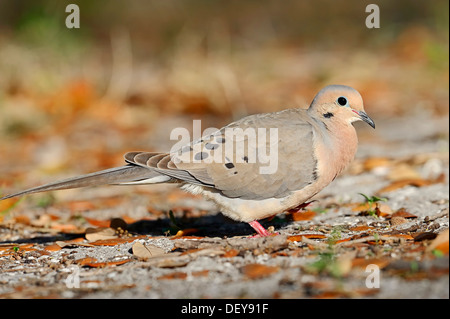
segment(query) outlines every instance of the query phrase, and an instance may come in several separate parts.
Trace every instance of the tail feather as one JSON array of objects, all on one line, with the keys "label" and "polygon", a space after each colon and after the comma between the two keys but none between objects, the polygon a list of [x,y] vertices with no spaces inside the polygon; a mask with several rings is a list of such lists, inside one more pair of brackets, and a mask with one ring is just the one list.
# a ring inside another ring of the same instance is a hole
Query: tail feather
[{"label": "tail feather", "polygon": [[[22,195],[48,191],[78,188],[92,186],[97,186],[109,184],[133,183],[145,180],[150,181],[147,183],[152,183],[166,181],[171,178],[165,180],[160,178],[156,179],[154,178],[162,175],[147,168],[134,165],[125,165],[127,166],[117,167],[84,175],[79,176],[59,181],[54,182],[22,191],[0,198],[2,200]],[[153,177],[153,182],[151,180]]]}]

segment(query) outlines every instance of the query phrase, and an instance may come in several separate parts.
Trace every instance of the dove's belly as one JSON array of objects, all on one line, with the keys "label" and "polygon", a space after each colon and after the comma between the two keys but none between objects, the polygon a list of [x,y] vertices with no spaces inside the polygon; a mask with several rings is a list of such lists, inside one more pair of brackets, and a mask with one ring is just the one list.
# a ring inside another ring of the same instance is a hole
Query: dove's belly
[{"label": "dove's belly", "polygon": [[295,192],[288,196],[281,198],[271,198],[267,199],[251,200],[236,198],[231,198],[224,196],[220,193],[211,189],[195,185],[186,185],[181,188],[193,194],[201,194],[207,199],[211,200],[216,203],[224,215],[236,221],[249,222],[265,218],[276,215],[295,207],[303,203],[315,195],[317,189],[309,186],[301,190],[301,193]]}]

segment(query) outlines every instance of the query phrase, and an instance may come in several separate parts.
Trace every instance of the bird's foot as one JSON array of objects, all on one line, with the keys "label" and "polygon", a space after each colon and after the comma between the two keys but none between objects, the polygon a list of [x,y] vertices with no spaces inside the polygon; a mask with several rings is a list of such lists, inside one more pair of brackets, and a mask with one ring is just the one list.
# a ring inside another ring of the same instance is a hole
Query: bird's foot
[{"label": "bird's foot", "polygon": [[258,234],[250,237],[251,238],[266,237],[271,236],[278,235],[278,233],[272,231],[266,230],[256,219],[255,221],[249,222],[249,224],[257,233]]}]

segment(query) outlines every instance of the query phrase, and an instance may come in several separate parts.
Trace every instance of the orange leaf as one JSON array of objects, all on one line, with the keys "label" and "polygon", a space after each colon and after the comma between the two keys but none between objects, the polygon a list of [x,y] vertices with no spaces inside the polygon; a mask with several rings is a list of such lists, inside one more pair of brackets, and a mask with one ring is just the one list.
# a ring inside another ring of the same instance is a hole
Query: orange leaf
[{"label": "orange leaf", "polygon": [[367,211],[373,209],[375,209],[376,205],[376,203],[361,203],[363,204],[358,204],[354,207],[352,209],[353,212],[362,212]]},{"label": "orange leaf", "polygon": [[124,264],[131,261],[133,259],[126,259],[118,261],[102,262],[91,262],[93,263],[88,262],[83,264],[83,266],[85,266],[95,268],[100,268],[110,266],[116,266]]},{"label": "orange leaf", "polygon": [[235,249],[231,249],[227,251],[226,251],[224,255],[222,255],[222,257],[229,258],[237,256],[239,253],[239,251]]},{"label": "orange leaf", "polygon": [[180,279],[185,279],[187,278],[187,274],[184,272],[173,272],[159,277],[158,276],[158,280],[163,280]]},{"label": "orange leaf", "polygon": [[196,228],[186,228],[188,229],[179,230],[173,238],[178,238],[183,236],[190,235],[190,234],[198,232],[198,229]]},{"label": "orange leaf", "polygon": [[391,165],[391,160],[387,158],[383,157],[373,157],[365,160],[363,164],[364,168],[364,169],[369,171],[377,167],[385,167]]},{"label": "orange leaf", "polygon": [[241,270],[242,271],[244,275],[251,279],[256,279],[266,277],[276,272],[278,272],[279,268],[280,267],[271,266],[267,266],[262,264],[252,263],[254,264],[249,264],[242,267]]},{"label": "orange leaf", "polygon": [[97,262],[97,259],[92,257],[84,257],[86,258],[82,258],[75,261],[78,264],[82,266],[88,264]]},{"label": "orange leaf", "polygon": [[297,241],[301,241],[303,237],[310,239],[321,239],[326,238],[326,236],[322,234],[305,234],[301,235],[297,235],[289,236],[287,239],[287,240],[292,242]]},{"label": "orange leaf", "polygon": [[49,245],[43,248],[46,250],[49,251],[58,251],[62,249],[59,245],[55,244],[51,245]]},{"label": "orange leaf", "polygon": [[110,226],[110,220],[100,220],[84,217],[84,219],[90,223],[92,225],[97,227],[101,227],[106,228]]},{"label": "orange leaf", "polygon": [[427,186],[438,183],[442,183],[445,182],[445,176],[446,175],[442,174],[441,175],[436,178],[437,179],[429,180],[418,178],[412,178],[404,179],[396,181],[385,187],[384,187],[377,192],[378,193],[390,192],[404,187],[406,186],[410,186],[419,187]]},{"label": "orange leaf", "polygon": [[51,227],[53,229],[59,230],[61,232],[72,232],[77,230],[78,229],[75,225],[71,224],[62,224],[54,223],[56,224],[52,224]]},{"label": "orange leaf", "polygon": [[7,199],[0,201],[0,212],[2,212],[10,208],[17,203],[19,199],[15,198],[10,198],[8,199]]},{"label": "orange leaf", "polygon": [[375,229],[375,227],[370,226],[366,226],[362,225],[364,226],[357,226],[350,228],[349,229],[349,230],[354,231],[365,231]]},{"label": "orange leaf", "polygon": [[302,212],[300,211],[296,211],[298,212],[293,212],[291,215],[294,221],[305,221],[310,220],[314,218],[316,214],[314,211],[306,211]]},{"label": "orange leaf", "polygon": [[398,211],[391,215],[391,217],[395,217],[412,218],[417,218],[417,216],[406,211],[406,209],[402,208],[398,210]]},{"label": "orange leaf", "polygon": [[410,240],[411,240],[415,239],[410,235],[406,234],[392,234],[388,235],[383,235],[386,236],[396,238],[402,238]]},{"label": "orange leaf", "polygon": [[352,261],[352,267],[366,268],[368,265],[373,264],[377,265],[380,269],[381,269],[387,266],[390,262],[388,259],[382,258],[374,258],[370,259],[362,258],[354,258]]},{"label": "orange leaf", "polygon": [[336,244],[338,244],[342,242],[350,241],[352,238],[353,237],[346,237],[348,238],[341,239],[336,241]]}]

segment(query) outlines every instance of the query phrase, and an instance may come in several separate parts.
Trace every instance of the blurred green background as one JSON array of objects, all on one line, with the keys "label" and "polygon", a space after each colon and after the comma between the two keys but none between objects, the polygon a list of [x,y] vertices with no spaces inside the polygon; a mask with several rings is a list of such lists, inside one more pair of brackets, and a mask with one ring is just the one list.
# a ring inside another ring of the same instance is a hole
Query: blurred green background
[{"label": "blurred green background", "polygon": [[[328,84],[345,84],[353,86],[363,94],[368,114],[379,119],[425,112],[434,116],[448,116],[448,0],[420,1],[330,1],[173,1],[2,1],[0,5],[0,171],[2,187],[64,170],[81,171],[94,170],[121,163],[121,153],[134,149],[161,150],[169,144],[169,129],[180,125],[189,126],[192,119],[203,118],[206,127],[223,125],[246,114],[278,110],[289,107],[306,107],[319,89]],[[69,29],[65,27],[66,5],[79,4],[81,29]],[[380,8],[381,28],[367,29],[365,6],[375,2]]]}]

